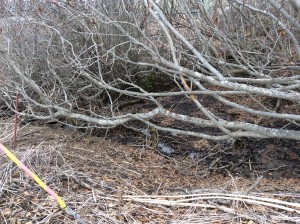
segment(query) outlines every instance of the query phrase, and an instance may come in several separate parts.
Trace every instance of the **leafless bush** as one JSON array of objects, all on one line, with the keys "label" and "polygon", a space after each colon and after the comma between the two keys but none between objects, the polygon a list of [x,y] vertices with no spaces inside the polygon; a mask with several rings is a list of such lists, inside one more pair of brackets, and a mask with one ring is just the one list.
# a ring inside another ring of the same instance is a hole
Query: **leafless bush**
[{"label": "leafless bush", "polygon": [[[295,15],[295,6],[285,1],[266,0],[262,1],[241,1],[237,0],[217,1],[209,7],[200,1],[192,0],[187,2],[161,1],[159,5],[152,1],[98,1],[87,2],[77,1],[68,1],[64,3],[59,1],[33,2],[27,10],[13,10],[6,19],[6,25],[2,28],[6,33],[7,44],[1,47],[1,58],[10,69],[5,75],[10,79],[6,86],[1,87],[1,93],[7,104],[11,105],[17,88],[22,96],[22,101],[27,108],[19,114],[43,120],[63,117],[81,121],[100,127],[113,127],[137,120],[162,131],[216,140],[243,137],[300,139],[299,122],[300,83],[298,74],[300,53],[299,40],[299,22]],[[199,113],[195,116],[186,113],[182,114],[165,105],[166,97],[184,96],[197,107]],[[155,107],[147,112],[122,112],[119,106],[130,99],[152,103]],[[164,118],[194,126],[200,127],[199,132],[173,126],[162,126],[157,122],[153,122],[157,117]],[[172,82],[173,90],[155,91],[149,79],[154,80],[158,77],[161,82]],[[210,105],[204,103],[205,99],[239,116],[224,117]]]}]

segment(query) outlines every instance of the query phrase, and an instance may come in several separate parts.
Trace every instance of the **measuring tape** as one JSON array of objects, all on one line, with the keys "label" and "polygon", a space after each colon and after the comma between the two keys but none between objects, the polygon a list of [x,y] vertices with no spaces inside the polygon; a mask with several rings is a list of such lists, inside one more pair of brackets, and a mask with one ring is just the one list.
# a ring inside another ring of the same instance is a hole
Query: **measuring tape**
[{"label": "measuring tape", "polygon": [[19,160],[17,159],[15,155],[11,152],[4,146],[0,143],[0,151],[1,151],[8,156],[10,160],[11,160],[19,167],[39,185],[50,195],[56,200],[62,209],[66,211],[66,213],[71,215],[76,219],[78,220],[80,224],[86,224],[80,217],[77,213],[68,207],[61,197],[60,197],[51,189],[34,173],[26,166]]}]

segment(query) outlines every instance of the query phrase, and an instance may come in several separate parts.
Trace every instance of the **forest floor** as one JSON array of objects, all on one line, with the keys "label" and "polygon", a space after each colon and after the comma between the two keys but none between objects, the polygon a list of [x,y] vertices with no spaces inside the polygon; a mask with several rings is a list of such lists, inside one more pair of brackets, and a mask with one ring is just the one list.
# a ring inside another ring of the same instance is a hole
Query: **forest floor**
[{"label": "forest floor", "polygon": [[[146,131],[145,125],[133,122],[126,127],[118,127],[108,131],[99,129],[87,130],[75,129],[71,126],[57,122],[42,123],[37,121],[19,123],[17,147],[13,152],[33,171],[64,199],[68,206],[79,214],[86,223],[211,223],[217,224],[226,223],[300,223],[300,141],[273,139],[251,139],[247,138],[218,142],[158,131],[158,144],[154,145],[149,136],[133,130],[133,128]],[[61,210],[55,201],[21,171],[4,155],[0,154],[0,223],[20,224],[47,223],[80,223]],[[299,131],[298,125],[284,124],[276,120],[263,121],[236,110],[215,104],[212,98],[206,97],[200,100],[203,105],[210,108],[214,113],[227,120],[240,120],[263,125],[266,121],[270,127],[288,127]],[[184,98],[172,97],[160,102],[163,106],[177,113],[201,117],[197,108]],[[0,142],[12,150],[13,128],[13,114],[0,118]],[[157,117],[153,123],[161,126],[174,127],[184,130],[203,131],[218,135],[218,130],[211,128],[204,129],[164,118]],[[140,105],[131,105],[127,112],[134,113],[153,109],[155,105],[144,104]],[[284,101],[283,109],[298,113],[299,108]],[[251,100],[244,98],[244,104],[252,105]],[[273,102],[268,105],[264,102],[272,110]],[[128,108],[123,108],[124,114]],[[128,126],[135,127],[128,130]],[[2,114],[8,114],[5,110]]]},{"label": "forest floor", "polygon": [[[106,138],[88,135],[56,125],[39,125],[33,124],[22,126],[18,132],[18,147],[13,151],[53,189],[64,198],[65,202],[73,209],[88,223],[248,223],[300,223],[300,163],[300,145],[292,142],[266,141],[250,141],[249,147],[260,156],[249,157],[249,149],[233,153],[222,149],[217,145],[206,140],[188,139],[180,142],[166,141],[165,136],[161,137],[169,147],[174,147],[175,152],[170,156],[165,156],[159,151],[145,146],[145,139],[128,130],[118,129],[108,132]],[[74,219],[62,211],[53,199],[11,163],[4,155],[0,155],[0,223],[77,223]],[[2,121],[0,140],[11,149],[12,123]],[[184,153],[178,153],[179,148],[184,149]],[[203,155],[207,155],[207,160],[203,160]],[[215,152],[212,159],[209,153]],[[126,140],[136,138],[135,142]],[[197,153],[202,156],[200,160]],[[241,162],[236,158],[242,158]]]}]

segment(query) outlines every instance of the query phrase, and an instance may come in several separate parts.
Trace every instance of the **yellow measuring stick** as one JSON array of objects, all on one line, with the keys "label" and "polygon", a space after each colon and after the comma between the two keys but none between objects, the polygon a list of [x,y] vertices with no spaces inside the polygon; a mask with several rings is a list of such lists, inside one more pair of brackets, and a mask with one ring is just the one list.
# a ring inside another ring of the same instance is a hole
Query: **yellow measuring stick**
[{"label": "yellow measuring stick", "polygon": [[19,167],[29,176],[36,181],[37,185],[38,184],[54,198],[58,203],[62,209],[65,209],[67,207],[64,201],[51,189],[34,173],[26,166],[19,160],[16,158],[14,154],[10,152],[7,148],[0,143],[0,151],[1,151],[5,154]]},{"label": "yellow measuring stick", "polygon": [[11,152],[4,146],[0,143],[0,151],[7,155],[9,158],[29,176],[33,179],[34,179],[37,184],[39,185],[53,197],[58,203],[62,209],[64,209],[67,214],[71,215],[76,219],[78,220],[80,224],[85,224],[87,223],[83,220],[81,218],[77,213],[67,206],[63,200],[51,189],[34,173],[26,166],[19,160],[17,159],[15,155]]}]

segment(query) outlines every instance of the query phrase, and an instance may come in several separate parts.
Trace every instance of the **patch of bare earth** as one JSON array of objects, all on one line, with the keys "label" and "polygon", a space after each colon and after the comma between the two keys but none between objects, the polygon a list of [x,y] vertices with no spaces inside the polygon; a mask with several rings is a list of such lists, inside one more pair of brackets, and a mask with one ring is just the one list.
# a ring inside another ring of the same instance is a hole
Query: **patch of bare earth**
[{"label": "patch of bare earth", "polygon": [[[184,157],[178,154],[172,157],[165,157],[157,151],[145,146],[141,139],[141,144],[119,143],[113,140],[92,136],[84,136],[81,132],[68,130],[58,127],[28,125],[21,128],[18,133],[18,147],[14,152],[31,169],[35,172],[53,189],[62,196],[68,206],[77,212],[86,223],[245,223],[249,224],[258,223],[293,223],[300,222],[300,187],[298,178],[285,175],[277,178],[267,177],[261,177],[260,173],[249,175],[236,175],[234,171],[219,172],[219,170],[211,170],[204,178],[201,171],[208,168],[197,163],[189,157]],[[0,158],[0,223],[78,223],[58,207],[57,203],[1,153]],[[11,148],[12,123],[2,121],[1,126],[0,140]],[[196,148],[209,150],[211,146],[209,142],[196,140],[190,143]],[[120,139],[125,136],[125,132],[119,134]],[[269,146],[271,151],[273,146]]]}]

